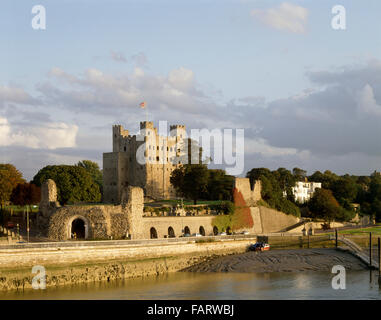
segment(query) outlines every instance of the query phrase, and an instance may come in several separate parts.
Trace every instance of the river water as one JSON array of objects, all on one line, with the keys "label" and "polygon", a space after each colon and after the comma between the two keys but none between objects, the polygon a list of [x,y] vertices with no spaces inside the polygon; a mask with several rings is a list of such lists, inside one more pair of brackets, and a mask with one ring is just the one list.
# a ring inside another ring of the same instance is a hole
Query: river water
[{"label": "river water", "polygon": [[373,270],[372,277],[369,271],[356,271],[346,273],[346,290],[334,290],[331,285],[332,279],[335,275],[327,272],[311,272],[261,273],[200,273],[180,272],[157,277],[151,277],[68,286],[63,286],[56,288],[48,288],[44,290],[27,290],[23,292],[10,292],[0,293],[0,299],[83,299],[87,300],[100,299],[202,299],[315,299],[381,299],[381,293],[378,284],[378,273]]}]

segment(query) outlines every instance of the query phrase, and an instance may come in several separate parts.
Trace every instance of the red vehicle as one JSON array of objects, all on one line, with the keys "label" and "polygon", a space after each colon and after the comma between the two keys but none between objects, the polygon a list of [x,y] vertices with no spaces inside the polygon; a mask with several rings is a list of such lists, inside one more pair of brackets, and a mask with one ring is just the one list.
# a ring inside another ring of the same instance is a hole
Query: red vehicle
[{"label": "red vehicle", "polygon": [[15,227],[15,224],[13,222],[9,221],[8,221],[5,226],[7,228],[11,229]]},{"label": "red vehicle", "polygon": [[261,242],[257,242],[257,243],[250,245],[249,250],[252,251],[266,251],[270,250],[270,245],[266,243]]}]

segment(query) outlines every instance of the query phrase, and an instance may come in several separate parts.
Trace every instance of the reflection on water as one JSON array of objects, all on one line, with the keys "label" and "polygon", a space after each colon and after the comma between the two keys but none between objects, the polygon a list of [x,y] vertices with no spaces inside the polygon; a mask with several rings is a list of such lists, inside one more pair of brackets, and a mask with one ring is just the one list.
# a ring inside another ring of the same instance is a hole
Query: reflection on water
[{"label": "reflection on water", "polygon": [[380,299],[381,295],[378,284],[378,275],[374,274],[370,283],[370,276],[368,271],[360,271],[358,272],[347,272],[346,290],[334,290],[331,286],[333,274],[325,272],[271,273],[174,273],[163,276],[95,283],[72,286],[63,286],[56,288],[49,288],[45,290],[27,290],[23,292],[14,292],[0,293],[0,299],[156,299],[279,299]]}]

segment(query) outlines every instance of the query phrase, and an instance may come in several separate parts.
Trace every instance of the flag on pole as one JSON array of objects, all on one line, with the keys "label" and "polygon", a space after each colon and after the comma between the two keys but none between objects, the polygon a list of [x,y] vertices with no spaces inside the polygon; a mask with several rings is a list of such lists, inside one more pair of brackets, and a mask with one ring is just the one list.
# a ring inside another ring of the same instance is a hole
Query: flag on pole
[{"label": "flag on pole", "polygon": [[139,106],[143,109],[146,107],[146,102],[144,101],[145,102],[141,102]]}]

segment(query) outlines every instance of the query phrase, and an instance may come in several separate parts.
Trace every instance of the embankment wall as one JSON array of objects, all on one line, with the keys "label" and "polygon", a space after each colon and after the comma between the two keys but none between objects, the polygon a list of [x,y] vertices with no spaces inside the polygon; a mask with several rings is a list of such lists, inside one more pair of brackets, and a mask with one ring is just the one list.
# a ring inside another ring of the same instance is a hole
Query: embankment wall
[{"label": "embankment wall", "polygon": [[37,265],[45,267],[46,273],[46,287],[67,284],[138,277],[177,271],[217,255],[221,255],[244,252],[250,243],[255,242],[256,237],[250,239],[195,243],[195,241],[163,244],[162,242],[157,243],[153,240],[148,243],[140,245],[119,245],[115,247],[103,246],[69,247],[65,248],[52,246],[43,248],[0,249],[0,290],[26,289],[31,288],[33,277],[37,274],[32,274],[32,267]]}]

